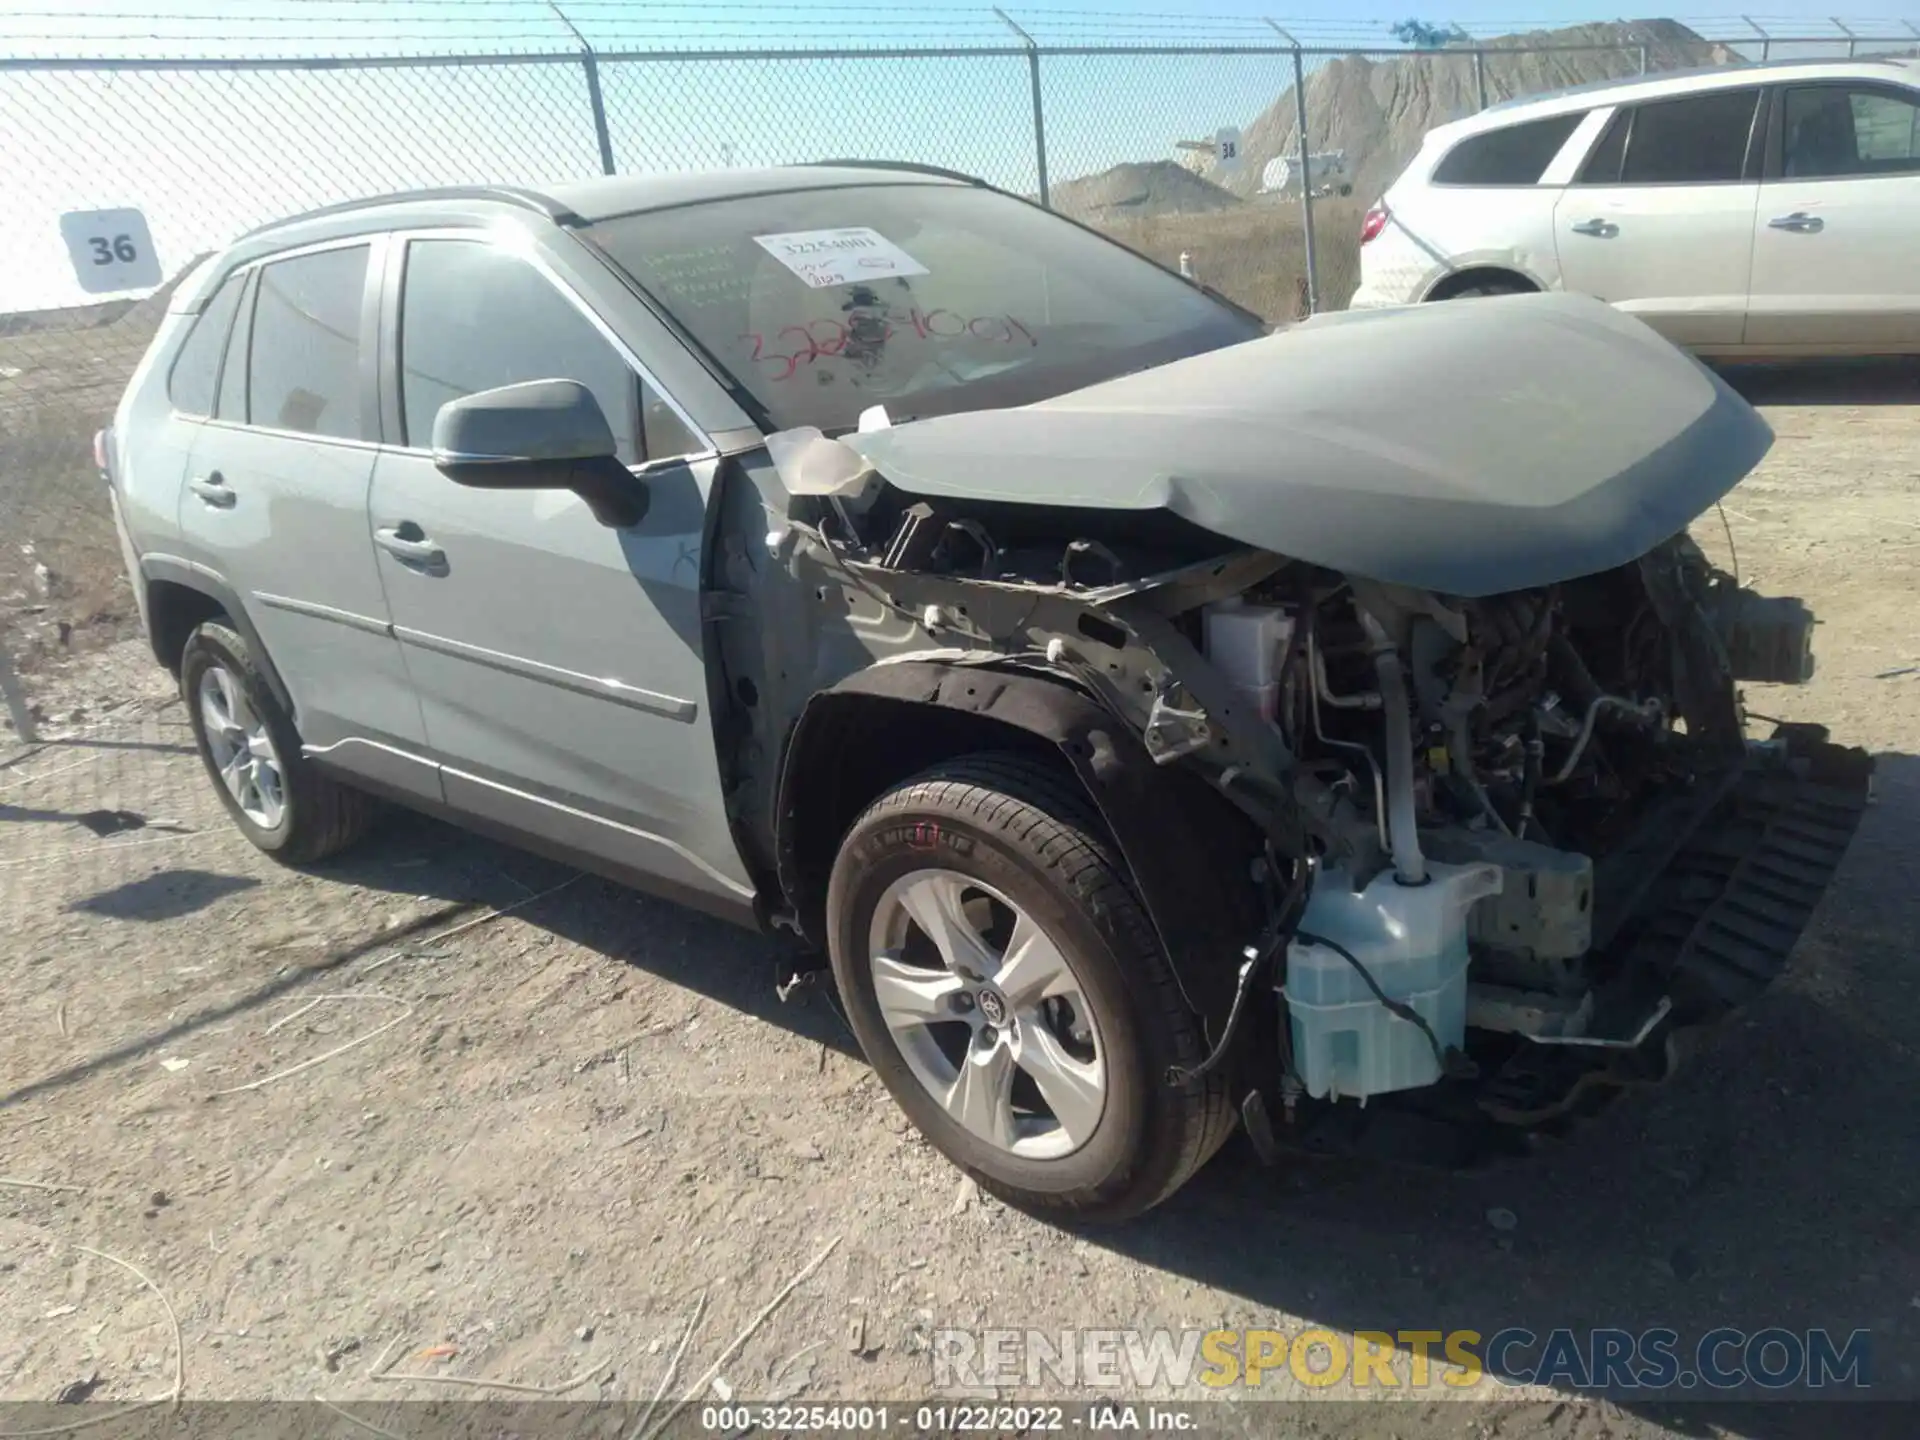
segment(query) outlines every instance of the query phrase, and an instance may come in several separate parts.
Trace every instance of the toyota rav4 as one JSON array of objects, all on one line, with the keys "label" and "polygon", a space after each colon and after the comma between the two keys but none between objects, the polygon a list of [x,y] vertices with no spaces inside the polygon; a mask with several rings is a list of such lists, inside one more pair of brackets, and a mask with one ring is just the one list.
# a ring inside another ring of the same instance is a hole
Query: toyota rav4
[{"label": "toyota rav4", "polygon": [[1737,685],[1807,679],[1813,618],[1797,599],[1762,600],[1709,563],[1685,532],[1764,455],[1771,432],[1721,381],[1628,315],[1564,294],[1317,318],[1282,331],[1066,219],[964,177],[900,166],[844,164],[408,194],[323,210],[251,233],[181,284],[106,436],[112,504],[156,658],[177,673],[209,777],[246,838],[287,863],[317,862],[363,834],[383,796],[753,925],[794,931],[825,957],[865,1055],[926,1137],[991,1191],[1044,1214],[1118,1218],[1167,1197],[1242,1123],[1258,1149],[1382,1147],[1457,1163],[1518,1145],[1667,1070],[1676,1035],[1750,997],[1781,967],[1854,832],[1871,764],[1808,726],[1749,736]]}]

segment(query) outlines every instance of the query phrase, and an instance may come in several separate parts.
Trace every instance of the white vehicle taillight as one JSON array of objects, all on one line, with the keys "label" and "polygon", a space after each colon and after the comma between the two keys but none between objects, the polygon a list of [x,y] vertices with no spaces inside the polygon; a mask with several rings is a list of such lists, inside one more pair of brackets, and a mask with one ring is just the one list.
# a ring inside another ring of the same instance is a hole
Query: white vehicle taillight
[{"label": "white vehicle taillight", "polygon": [[1390,212],[1382,201],[1371,207],[1364,217],[1360,234],[1360,242],[1363,246],[1376,238],[1385,227],[1390,217]]}]

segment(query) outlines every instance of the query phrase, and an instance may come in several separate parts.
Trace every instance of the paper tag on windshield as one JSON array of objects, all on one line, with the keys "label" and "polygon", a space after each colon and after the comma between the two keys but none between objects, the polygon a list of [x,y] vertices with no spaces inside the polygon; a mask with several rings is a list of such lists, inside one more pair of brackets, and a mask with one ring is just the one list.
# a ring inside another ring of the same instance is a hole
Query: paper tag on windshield
[{"label": "paper tag on windshield", "polygon": [[845,228],[754,236],[756,243],[812,288],[823,288],[892,277],[927,275],[927,269],[870,227]]}]

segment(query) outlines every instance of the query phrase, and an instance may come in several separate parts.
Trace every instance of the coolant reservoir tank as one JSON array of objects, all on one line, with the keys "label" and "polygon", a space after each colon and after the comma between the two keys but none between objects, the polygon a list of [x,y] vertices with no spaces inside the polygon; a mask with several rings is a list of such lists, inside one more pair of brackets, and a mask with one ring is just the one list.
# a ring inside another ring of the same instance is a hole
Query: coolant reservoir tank
[{"label": "coolant reservoir tank", "polygon": [[1430,864],[1425,885],[1404,886],[1389,869],[1356,894],[1347,875],[1335,868],[1318,875],[1295,939],[1288,946],[1285,986],[1295,1067],[1307,1092],[1315,1098],[1355,1098],[1432,1084],[1442,1075],[1434,1047],[1419,1027],[1386,1009],[1353,964],[1323,940],[1344,947],[1390,999],[1405,1004],[1426,1020],[1443,1053],[1464,1044],[1468,967],[1467,914],[1477,899],[1500,892],[1503,872],[1491,864]]}]

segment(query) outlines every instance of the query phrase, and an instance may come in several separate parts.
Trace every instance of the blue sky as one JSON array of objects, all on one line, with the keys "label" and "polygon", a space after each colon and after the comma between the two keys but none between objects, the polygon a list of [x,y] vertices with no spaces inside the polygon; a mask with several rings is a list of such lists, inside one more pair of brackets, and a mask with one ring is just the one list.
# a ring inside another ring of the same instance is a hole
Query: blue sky
[{"label": "blue sky", "polygon": [[[432,51],[483,41],[487,48],[538,49],[568,45],[570,32],[543,0],[109,0],[7,0],[0,4],[0,45],[17,54],[80,49],[121,53],[238,53],[270,41],[279,49],[307,53],[336,48]],[[1389,43],[1387,26],[1411,14],[1489,35],[1611,17],[1605,7],[1576,0],[1458,0],[1354,7],[1271,3],[1267,0],[1015,0],[1000,7],[1044,43],[1199,41],[1265,34],[1260,17],[1275,16],[1306,43]],[[592,42],[613,48],[739,47],[787,43],[994,44],[1010,36],[989,5],[938,0],[561,0],[561,8]],[[1833,35],[1833,0],[1755,0],[1768,29]],[[1876,31],[1907,17],[1920,22],[1920,0],[1849,0],[1843,14]],[[1731,6],[1698,15],[1675,17],[1716,39],[1747,33],[1739,12]]]},{"label": "blue sky", "polygon": [[[534,0],[7,0],[0,4],[0,121],[8,202],[0,211],[0,313],[82,300],[58,229],[62,212],[134,206],[147,215],[165,273],[256,223],[346,197],[432,184],[537,181],[599,170],[583,71],[577,60],[490,66],[304,70],[53,70],[39,63],[50,57],[416,55],[511,52],[569,55],[576,43],[549,6]],[[910,159],[949,165],[1028,192],[1037,184],[1027,61],[1015,53],[918,58],[635,60],[600,67],[617,164],[625,171],[772,163],[840,156]],[[1051,176],[1057,181],[1127,160],[1172,159],[1177,142],[1250,122],[1292,83],[1290,55],[1171,55],[1049,56],[1042,65]],[[987,5],[903,0],[646,0],[560,0],[571,21],[602,51],[822,47],[1009,47],[1015,38]],[[1326,6],[1316,16],[1259,0],[1010,1],[1002,7],[1046,45],[1273,44],[1258,15],[1285,11],[1281,23],[1309,46],[1397,49],[1387,26],[1409,14],[1491,35],[1610,17],[1576,0],[1458,0],[1362,12]],[[1845,15],[1863,35],[1891,35],[1908,6],[1920,24],[1920,0],[1850,0]],[[1839,35],[1830,19],[1780,0],[1765,0],[1763,22],[1780,33]],[[1677,17],[1714,39],[1742,34],[1739,18]]]}]

